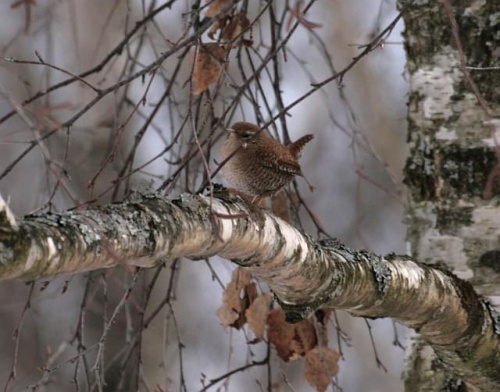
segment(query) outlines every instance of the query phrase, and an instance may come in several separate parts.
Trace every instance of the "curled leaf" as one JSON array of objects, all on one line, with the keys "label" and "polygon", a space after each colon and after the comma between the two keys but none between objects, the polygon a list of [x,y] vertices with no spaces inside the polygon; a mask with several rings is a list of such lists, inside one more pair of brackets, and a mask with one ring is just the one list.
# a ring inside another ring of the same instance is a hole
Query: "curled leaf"
[{"label": "curled leaf", "polygon": [[315,348],[307,353],[305,359],[305,377],[308,383],[314,387],[319,392],[325,392],[333,377],[337,374],[339,369],[338,366],[339,353],[333,349],[327,348]]},{"label": "curled leaf", "polygon": [[304,320],[295,324],[290,324],[285,321],[285,314],[281,308],[270,310],[267,321],[268,327],[268,335],[269,339],[276,349],[279,357],[285,361],[293,361],[305,355],[310,351],[317,347],[318,341],[316,330],[311,320]]},{"label": "curled leaf", "polygon": [[247,320],[246,313],[247,310],[258,296],[257,289],[255,283],[250,283],[251,275],[247,272],[240,268],[233,270],[231,282],[225,288],[222,306],[218,309],[216,313],[224,326],[230,326],[239,329],[246,324]]},{"label": "curled leaf", "polygon": [[315,327],[310,319],[308,319],[296,324],[295,325],[295,334],[293,339],[290,345],[291,350],[294,352],[294,359],[305,355],[317,346],[318,341]]},{"label": "curled leaf", "polygon": [[232,41],[232,47],[237,47],[242,43],[246,45],[251,45],[252,41],[244,39],[241,35],[249,26],[250,24],[245,12],[241,12],[231,15],[226,15],[218,20],[210,29],[208,35],[210,38],[215,39],[215,34],[220,30],[219,39],[223,41]]},{"label": "curled leaf", "polygon": [[236,311],[232,310],[230,306],[225,303],[223,303],[223,304],[216,312],[216,314],[224,326],[232,326],[239,317],[239,315]]},{"label": "curled leaf", "polygon": [[[246,13],[240,12],[232,17],[229,23],[225,27],[221,29],[221,39],[225,41],[230,41],[234,40],[241,35],[244,30],[250,25],[250,22],[246,16]],[[240,39],[233,42],[232,46],[235,47],[239,45],[241,41],[241,36]]]},{"label": "curled leaf", "polygon": [[285,361],[288,361],[292,353],[290,349],[290,345],[295,333],[295,327],[291,324],[285,322],[285,315],[282,309],[278,308],[279,309],[274,309],[269,312],[267,320],[268,328],[268,338],[275,347],[279,357]]},{"label": "curled leaf", "polygon": [[202,93],[208,89],[209,85],[217,81],[226,62],[226,49],[224,46],[213,43],[199,45],[194,61],[195,61],[192,78],[193,88],[193,94],[198,95]]},{"label": "curled leaf", "polygon": [[268,314],[270,310],[270,306],[272,302],[271,294],[268,291],[255,299],[245,313],[250,328],[254,333],[258,341],[262,340],[267,319]]}]

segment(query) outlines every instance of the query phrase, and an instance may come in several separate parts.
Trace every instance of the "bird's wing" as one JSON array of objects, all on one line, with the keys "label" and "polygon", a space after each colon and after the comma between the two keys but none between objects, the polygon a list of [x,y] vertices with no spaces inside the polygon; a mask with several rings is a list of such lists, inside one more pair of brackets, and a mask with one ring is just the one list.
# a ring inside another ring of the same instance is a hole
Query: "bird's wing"
[{"label": "bird's wing", "polygon": [[292,159],[292,157],[284,156],[276,156],[276,154],[265,151],[257,151],[258,163],[263,166],[271,169],[279,173],[285,172],[294,175],[301,175],[301,169],[299,164]]}]

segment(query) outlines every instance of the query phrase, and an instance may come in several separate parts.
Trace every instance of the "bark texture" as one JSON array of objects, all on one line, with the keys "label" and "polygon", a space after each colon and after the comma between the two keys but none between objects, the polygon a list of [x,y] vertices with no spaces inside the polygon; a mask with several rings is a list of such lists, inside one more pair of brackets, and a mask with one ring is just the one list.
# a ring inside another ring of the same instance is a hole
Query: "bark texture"
[{"label": "bark texture", "polygon": [[[498,136],[499,122],[492,117],[500,112],[500,72],[492,70],[466,70],[463,66],[496,67],[500,56],[500,13],[497,2],[482,0],[463,1],[459,0],[438,1],[418,0],[404,17],[406,26],[405,37],[410,85],[409,106],[409,139],[411,154],[406,166],[405,175],[410,195],[407,217],[408,235],[414,257],[422,262],[444,264],[460,277],[468,280],[483,295],[498,295],[500,291],[500,251],[498,240],[500,233],[500,209],[498,203]],[[406,391],[463,390],[464,386],[449,371],[445,371],[426,344],[417,338],[407,359]],[[476,370],[478,378],[484,371],[479,365]],[[450,13],[456,22],[456,30],[450,18]],[[480,388],[480,390],[495,390],[499,388]],[[468,71],[473,84],[466,77]],[[455,368],[455,375],[461,373]]]},{"label": "bark texture", "polygon": [[44,214],[26,217],[17,224],[2,200],[0,211],[0,278],[38,279],[112,266],[122,263],[146,267],[154,266],[162,257],[206,258],[218,254],[244,267],[269,284],[291,321],[301,320],[320,308],[330,307],[347,310],[355,315],[369,317],[391,317],[419,332],[443,362],[472,385],[491,390],[500,389],[500,343],[497,316],[469,285],[448,272],[418,263],[406,256],[389,255],[384,258],[365,251],[352,251],[335,240],[314,240],[265,210],[260,209],[222,191],[212,200],[206,196],[183,195],[178,199],[169,201],[157,195],[135,195],[126,202],[56,214]]},{"label": "bark texture", "polygon": [[[417,1],[415,7],[405,15],[406,30],[405,34],[410,80],[409,113],[409,140],[412,153],[406,166],[406,179],[411,195],[408,213],[409,235],[414,256],[423,262],[438,263],[446,262],[459,276],[468,279],[482,294],[495,295],[500,294],[500,249],[497,242],[500,231],[500,210],[497,197],[492,198],[484,196],[498,196],[498,180],[487,183],[497,164],[497,142],[498,120],[488,121],[488,116],[468,84],[460,67],[459,55],[448,16],[441,1]],[[497,66],[500,55],[500,13],[497,3],[483,0],[465,1],[450,1],[468,65],[479,67]],[[491,113],[500,113],[500,71],[469,71]]]}]

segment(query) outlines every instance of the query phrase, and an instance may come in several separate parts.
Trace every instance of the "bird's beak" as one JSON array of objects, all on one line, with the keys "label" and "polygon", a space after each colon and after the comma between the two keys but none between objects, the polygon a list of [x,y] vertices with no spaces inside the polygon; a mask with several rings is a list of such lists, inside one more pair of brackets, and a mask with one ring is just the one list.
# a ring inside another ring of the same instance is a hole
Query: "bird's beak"
[{"label": "bird's beak", "polygon": [[229,134],[236,132],[233,130],[235,129],[230,128],[229,128],[225,131]]}]

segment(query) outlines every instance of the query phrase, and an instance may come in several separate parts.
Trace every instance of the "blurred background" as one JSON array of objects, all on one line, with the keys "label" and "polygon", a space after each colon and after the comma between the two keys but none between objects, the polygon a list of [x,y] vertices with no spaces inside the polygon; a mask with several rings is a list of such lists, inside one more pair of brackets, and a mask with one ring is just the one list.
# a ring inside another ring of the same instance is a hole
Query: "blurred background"
[{"label": "blurred background", "polygon": [[[212,8],[204,1],[36,0],[2,1],[0,5],[0,191],[18,217],[31,213],[56,212],[83,205],[121,200],[131,189],[160,190],[170,197],[199,190],[209,177],[202,160],[207,162],[212,173],[218,166],[219,146],[224,137],[224,128],[241,119],[262,125],[275,120],[267,129],[282,141],[294,140],[309,132],[316,137],[306,148],[300,164],[314,191],[301,178],[286,192],[293,202],[300,201],[293,214],[294,222],[311,236],[335,236],[349,247],[383,253],[406,253],[403,217],[405,197],[401,174],[406,155],[406,99],[405,58],[400,21],[381,45],[362,59],[341,78],[326,84],[282,115],[283,108],[308,94],[313,85],[342,70],[397,16],[395,0],[282,1],[271,5],[265,1],[241,1],[236,8],[247,16],[251,27],[225,57],[218,79],[201,95],[194,95],[191,76],[198,38],[184,44]],[[234,266],[227,261],[215,257],[207,261],[167,260],[161,269],[143,272],[137,277],[124,267],[33,283],[0,281],[0,388],[15,392],[34,386],[41,391],[98,390],[98,377],[105,376],[104,390],[197,391],[214,378],[267,355],[266,343],[248,344],[254,338],[247,328],[236,330],[223,327],[216,314]],[[390,320],[363,320],[338,311],[329,324],[329,346],[343,353],[335,383],[345,391],[403,391],[402,374],[406,330]],[[270,359],[273,391],[313,391],[303,378],[303,360],[283,364],[273,352]],[[267,389],[269,366],[255,366],[231,376],[208,390],[258,391]],[[204,32],[201,42],[217,42]],[[227,184],[219,173],[212,181]],[[115,320],[108,332],[104,329],[110,319]],[[84,82],[71,79],[84,73]],[[251,76],[263,65],[256,78]]]}]

